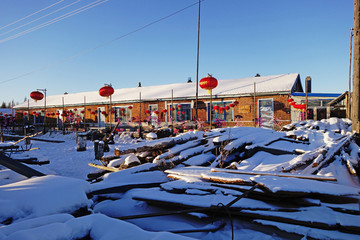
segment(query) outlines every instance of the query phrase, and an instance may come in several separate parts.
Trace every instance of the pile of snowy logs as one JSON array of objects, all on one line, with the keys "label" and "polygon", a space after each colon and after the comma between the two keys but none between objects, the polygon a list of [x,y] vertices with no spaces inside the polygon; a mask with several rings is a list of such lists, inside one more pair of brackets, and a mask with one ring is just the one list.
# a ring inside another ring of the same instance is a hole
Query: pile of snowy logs
[{"label": "pile of snowy logs", "polygon": [[[131,145],[118,147],[118,154],[105,156],[102,160],[103,165],[93,165],[101,170],[89,175],[89,181],[97,182],[91,196],[126,192],[130,189],[140,189],[132,194],[132,199],[165,208],[164,212],[144,215],[118,216],[119,219],[133,219],[191,212],[205,213],[209,215],[239,218],[252,224],[276,228],[280,231],[314,239],[354,239],[360,236],[360,211],[359,207],[360,187],[358,175],[359,169],[359,148],[351,131],[351,124],[345,119],[330,119],[319,122],[309,121],[288,125],[280,132],[267,129],[245,127],[218,129],[207,132],[196,131],[186,133],[170,138],[139,142]],[[113,172],[121,173],[118,181],[110,181]],[[168,180],[156,176],[160,173],[165,173]],[[140,181],[135,179],[145,179],[139,176],[148,174],[147,180]],[[129,174],[133,176],[132,182],[126,182]],[[127,176],[124,181],[120,180],[122,175]],[[177,209],[174,213],[171,209]]]}]

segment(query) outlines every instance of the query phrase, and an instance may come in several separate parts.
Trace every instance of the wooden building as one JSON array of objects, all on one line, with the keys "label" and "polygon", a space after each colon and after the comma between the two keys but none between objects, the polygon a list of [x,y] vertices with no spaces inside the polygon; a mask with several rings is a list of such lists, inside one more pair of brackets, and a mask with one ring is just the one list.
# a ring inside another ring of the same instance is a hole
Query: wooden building
[{"label": "wooden building", "polygon": [[46,123],[49,127],[62,128],[64,123],[68,126],[73,125],[82,126],[85,122],[87,126],[101,128],[119,121],[124,125],[129,124],[135,125],[141,122],[146,125],[189,124],[193,123],[197,120],[205,125],[209,125],[210,114],[214,126],[256,126],[274,128],[291,122],[291,112],[288,100],[289,95],[296,92],[303,92],[299,73],[270,76],[259,76],[247,78],[226,80],[218,80],[218,86],[212,90],[212,105],[210,109],[210,94],[199,87],[197,110],[199,119],[195,119],[196,111],[196,83],[190,82],[153,86],[140,86],[133,88],[116,89],[116,83],[112,84],[115,90],[113,95],[109,98],[101,97],[98,91],[74,93],[59,95],[51,95],[39,101],[30,100],[14,107],[20,120],[24,119],[32,124],[39,125]]}]

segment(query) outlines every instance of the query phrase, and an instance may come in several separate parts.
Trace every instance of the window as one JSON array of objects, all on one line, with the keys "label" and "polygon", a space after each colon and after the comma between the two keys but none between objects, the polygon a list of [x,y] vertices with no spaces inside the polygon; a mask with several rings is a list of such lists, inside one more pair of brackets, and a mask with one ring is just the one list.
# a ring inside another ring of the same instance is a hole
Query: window
[{"label": "window", "polygon": [[[212,115],[212,121],[220,120],[231,121],[232,121],[233,117],[233,110],[234,109],[230,108],[227,110],[224,108],[233,102],[213,102],[212,105],[211,113]],[[208,104],[208,109],[210,105],[211,104]],[[218,106],[214,108],[214,106]]]},{"label": "window", "polygon": [[[175,121],[179,122],[184,121],[191,120],[191,104],[176,104],[175,106],[174,104],[175,112]],[[170,110],[170,114],[172,114],[171,111],[172,110]],[[172,108],[168,108],[170,109]]]},{"label": "window", "polygon": [[131,110],[127,107],[129,106],[123,106],[121,107],[113,107],[115,117],[115,121],[117,122],[120,121],[121,123],[125,123],[129,121],[131,118]]},{"label": "window", "polygon": [[266,128],[273,128],[274,122],[274,114],[273,99],[259,99],[258,102],[259,109],[258,120],[258,126]]}]

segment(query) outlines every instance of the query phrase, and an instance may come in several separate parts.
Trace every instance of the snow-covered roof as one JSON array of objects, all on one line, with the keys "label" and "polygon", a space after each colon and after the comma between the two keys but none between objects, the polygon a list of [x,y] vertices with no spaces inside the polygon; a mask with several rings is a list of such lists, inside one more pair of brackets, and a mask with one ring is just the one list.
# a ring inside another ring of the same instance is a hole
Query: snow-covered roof
[{"label": "snow-covered roof", "polygon": [[[238,79],[222,80],[218,80],[218,86],[213,91],[213,95],[217,96],[246,94],[254,92],[254,83],[256,83],[256,93],[287,92],[302,91],[302,87],[300,81],[300,77],[298,73],[255,77]],[[152,86],[147,86],[141,87],[116,89],[112,97],[112,103],[133,102],[138,101],[141,93],[142,100],[170,99],[172,90],[174,99],[181,98],[195,98],[196,94],[196,85],[195,81],[190,83],[182,83]],[[84,97],[86,97],[86,104],[106,103],[110,100],[99,95],[98,91],[92,91],[90,92],[71,93],[64,95],[59,95],[47,96],[46,101],[47,107],[51,107],[62,106],[62,100],[64,97],[64,105],[84,105]],[[36,102],[30,99],[30,107],[44,107],[44,99]],[[209,95],[207,90],[199,88],[199,97],[201,98]],[[29,103],[25,102],[14,107],[15,108],[27,108]]]}]

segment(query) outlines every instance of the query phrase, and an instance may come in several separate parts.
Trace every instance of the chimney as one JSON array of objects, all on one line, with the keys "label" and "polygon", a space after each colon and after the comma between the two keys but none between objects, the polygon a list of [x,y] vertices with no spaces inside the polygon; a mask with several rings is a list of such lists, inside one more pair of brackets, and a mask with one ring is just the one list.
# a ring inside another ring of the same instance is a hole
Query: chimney
[{"label": "chimney", "polygon": [[312,80],[310,76],[307,76],[305,80],[305,92],[307,93],[311,93],[311,80]]},{"label": "chimney", "polygon": [[138,87],[141,87],[141,82],[139,82],[138,85]]}]

